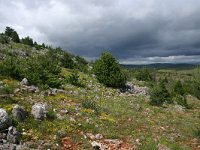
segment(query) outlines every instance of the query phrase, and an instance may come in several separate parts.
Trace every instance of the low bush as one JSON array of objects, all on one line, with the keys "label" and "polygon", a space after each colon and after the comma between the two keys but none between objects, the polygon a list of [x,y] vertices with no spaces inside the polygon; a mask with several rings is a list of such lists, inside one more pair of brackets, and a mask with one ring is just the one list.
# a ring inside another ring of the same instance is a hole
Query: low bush
[{"label": "low bush", "polygon": [[72,72],[67,79],[68,83],[72,84],[73,85],[79,85],[79,77],[78,72]]},{"label": "low bush", "polygon": [[82,107],[87,109],[91,109],[95,111],[97,113],[99,113],[99,108],[94,101],[86,99],[82,101]]},{"label": "low bush", "polygon": [[1,70],[0,71],[0,75],[7,76],[9,76],[15,79],[20,80],[24,78],[26,78],[28,79],[30,84],[41,86],[58,87],[61,85],[61,81],[59,78],[59,73],[61,72],[61,68],[58,62],[57,62],[53,60],[49,57],[45,55],[43,56],[39,56],[28,58],[22,58],[12,57],[7,59],[0,63]]},{"label": "low bush", "polygon": [[188,106],[187,101],[185,96],[177,95],[175,95],[172,99],[174,103],[179,104],[177,105],[181,105],[187,108],[188,108]]}]

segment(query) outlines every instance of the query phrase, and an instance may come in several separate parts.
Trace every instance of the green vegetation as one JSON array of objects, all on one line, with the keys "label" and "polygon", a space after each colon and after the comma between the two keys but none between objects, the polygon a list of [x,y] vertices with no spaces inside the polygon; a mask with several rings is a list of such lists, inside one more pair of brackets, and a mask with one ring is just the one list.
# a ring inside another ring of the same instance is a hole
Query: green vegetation
[{"label": "green vegetation", "polygon": [[94,63],[93,68],[94,73],[96,76],[99,82],[104,84],[105,85],[109,87],[115,87],[115,88],[119,87],[123,87],[125,85],[126,79],[125,75],[122,72],[122,68],[121,70],[120,66],[114,57],[108,52],[104,52],[101,56],[101,58]]},{"label": "green vegetation", "polygon": [[26,45],[33,46],[34,44],[33,43],[33,39],[28,36],[26,37],[21,39],[21,42]]},{"label": "green vegetation", "polygon": [[152,81],[153,79],[152,75],[149,69],[145,68],[144,68],[140,70],[139,70],[136,75],[136,79],[140,81]]},{"label": "green vegetation", "polygon": [[166,88],[166,87],[163,81],[160,82],[160,83],[153,88],[150,94],[150,98],[151,102],[149,102],[153,105],[157,105],[159,106],[163,104],[164,102],[171,103],[171,96],[167,89]]},{"label": "green vegetation", "polygon": [[[9,41],[0,43],[0,55],[4,56],[0,61],[0,108],[3,108],[12,116],[13,105],[18,104],[24,107],[27,112],[27,117],[23,122],[19,122],[11,117],[13,124],[22,135],[20,141],[23,143],[30,142],[29,148],[39,149],[37,145],[44,146],[40,149],[64,149],[63,145],[75,145],[77,149],[92,149],[90,141],[102,141],[100,140],[92,139],[87,134],[102,134],[103,140],[108,139],[117,139],[123,142],[121,146],[126,145],[130,146],[131,144],[137,149],[157,149],[159,144],[174,150],[178,149],[193,150],[199,149],[200,132],[199,128],[200,124],[200,102],[197,98],[199,93],[199,68],[196,68],[193,74],[191,70],[176,69],[149,70],[148,68],[140,69],[122,69],[116,59],[108,52],[102,54],[101,58],[94,63],[93,68],[96,77],[91,74],[88,66],[92,65],[79,56],[75,56],[59,48],[53,48],[43,44],[33,43],[33,46],[26,44],[14,42],[10,37],[8,37],[10,31],[6,33],[0,34],[0,41],[2,36]],[[36,103],[42,103],[47,104],[48,108],[46,114],[46,118],[42,121],[35,120],[31,114],[31,107]],[[30,85],[42,87],[39,92],[34,92],[26,91],[20,83],[22,78],[27,78]],[[118,88],[123,87],[126,81],[127,75],[131,86],[133,84],[133,94],[129,92],[122,93]],[[150,90],[150,94],[134,93],[135,87],[144,87]],[[71,139],[64,143],[63,139]],[[52,89],[49,87],[55,87],[60,89]],[[52,90],[59,91],[53,93]]]}]

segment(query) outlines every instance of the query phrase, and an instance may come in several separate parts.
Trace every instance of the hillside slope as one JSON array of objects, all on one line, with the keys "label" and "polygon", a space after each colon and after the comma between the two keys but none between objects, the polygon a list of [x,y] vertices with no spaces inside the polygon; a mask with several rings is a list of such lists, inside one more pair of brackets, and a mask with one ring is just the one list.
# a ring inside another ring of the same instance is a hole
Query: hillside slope
[{"label": "hillside slope", "polygon": [[[191,108],[187,109],[179,105],[167,104],[163,107],[151,106],[149,102],[148,88],[144,87],[146,83],[133,79],[129,84],[134,85],[133,91],[123,93],[118,89],[108,88],[99,83],[93,74],[89,73],[89,67],[85,73],[79,69],[67,69],[62,66],[59,75],[62,80],[62,85],[58,88],[44,88],[39,85],[33,85],[25,81],[17,80],[7,76],[0,76],[0,107],[6,110],[12,120],[12,124],[21,134],[19,141],[25,144],[18,144],[16,148],[55,149],[93,149],[92,146],[98,149],[142,149],[165,149],[169,148],[173,150],[182,149],[188,150],[191,149],[200,149],[199,133],[200,121],[200,101],[188,94],[187,98]],[[33,48],[22,44],[10,43],[10,44],[0,44],[0,56],[1,60],[8,56],[19,57],[32,57],[35,55],[41,55],[50,49],[37,50]],[[13,114],[13,108],[17,104],[24,107],[27,115],[23,121],[18,121]],[[36,104],[41,104],[45,108],[39,114],[44,118],[35,119],[32,108]],[[66,80],[70,75],[74,77],[74,73],[77,75],[79,84],[74,85]],[[2,139],[3,146],[9,142]],[[7,132],[2,131],[0,135]]]}]

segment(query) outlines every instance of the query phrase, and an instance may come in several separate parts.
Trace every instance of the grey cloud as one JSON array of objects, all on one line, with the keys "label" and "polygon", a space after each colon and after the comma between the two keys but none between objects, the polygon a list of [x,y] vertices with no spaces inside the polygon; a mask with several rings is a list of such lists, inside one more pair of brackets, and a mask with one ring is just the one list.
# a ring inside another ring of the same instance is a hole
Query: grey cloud
[{"label": "grey cloud", "polygon": [[[59,46],[66,50],[69,50],[73,53],[89,58],[93,58],[98,57],[103,50],[110,50],[115,56],[121,60],[131,60],[137,58],[144,58],[149,61],[148,58],[155,57],[165,58],[175,56],[189,56],[200,55],[200,21],[199,17],[200,11],[200,1],[194,0],[125,0],[114,0],[80,0],[46,0],[42,1],[36,0],[32,1],[26,0],[20,0],[16,1],[12,0],[8,1],[0,0],[0,28],[1,32],[6,26],[11,26],[17,30],[21,36],[29,35],[41,43],[45,42],[46,43],[53,46]],[[184,57],[179,57],[183,59]]]}]

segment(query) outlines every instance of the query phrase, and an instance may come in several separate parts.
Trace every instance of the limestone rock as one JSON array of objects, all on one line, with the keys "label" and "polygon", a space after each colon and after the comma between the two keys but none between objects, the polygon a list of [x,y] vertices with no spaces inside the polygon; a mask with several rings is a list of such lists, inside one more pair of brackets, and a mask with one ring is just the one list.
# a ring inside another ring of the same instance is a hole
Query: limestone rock
[{"label": "limestone rock", "polygon": [[91,143],[91,144],[93,148],[93,149],[102,150],[105,148],[102,148],[102,144],[98,142],[94,141],[92,142]]},{"label": "limestone rock", "polygon": [[46,112],[47,112],[45,104],[40,103],[36,103],[36,104],[32,106],[32,110],[31,113],[34,117],[36,120],[44,120],[45,117],[46,119]]},{"label": "limestone rock", "polygon": [[24,86],[20,89],[23,91],[27,92],[38,93],[39,92],[39,88],[33,85],[29,86],[23,85]]},{"label": "limestone rock", "polygon": [[26,117],[26,113],[24,109],[24,107],[17,105],[16,104],[13,108],[12,113],[14,118],[18,121],[24,121],[24,120]]},{"label": "limestone rock", "polygon": [[0,130],[4,130],[8,128],[11,124],[11,121],[9,117],[7,112],[5,112],[7,111],[1,108],[0,109]]},{"label": "limestone rock", "polygon": [[21,84],[22,85],[28,85],[28,80],[29,79],[25,78],[20,82]]},{"label": "limestone rock", "polygon": [[7,137],[7,141],[10,143],[14,144],[18,144],[19,142],[20,134],[15,127],[11,126],[10,128],[9,126]]}]

